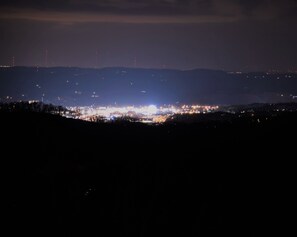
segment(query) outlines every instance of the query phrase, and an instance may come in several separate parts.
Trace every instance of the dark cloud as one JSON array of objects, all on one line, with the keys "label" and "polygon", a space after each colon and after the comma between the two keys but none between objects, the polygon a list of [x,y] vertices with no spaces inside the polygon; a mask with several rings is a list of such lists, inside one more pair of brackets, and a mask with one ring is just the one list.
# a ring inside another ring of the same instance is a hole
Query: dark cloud
[{"label": "dark cloud", "polygon": [[[139,67],[162,67],[187,69],[192,68],[203,68],[250,71],[259,70],[297,70],[297,0],[99,0],[1,0],[0,5],[0,65],[11,65],[13,57],[16,65],[45,65],[44,58],[45,49],[48,49],[48,65],[55,66],[70,66],[93,67],[99,62],[99,67],[120,66],[132,66],[136,57]],[[100,52],[98,59],[95,52]]]},{"label": "dark cloud", "polygon": [[150,23],[177,23],[222,22],[229,22],[248,18],[257,19],[267,19],[283,17],[293,17],[297,15],[297,0],[234,0],[132,0],[103,0],[99,1],[93,0],[30,0],[5,0],[0,2],[0,17],[8,19],[23,19],[65,22],[117,22]]}]

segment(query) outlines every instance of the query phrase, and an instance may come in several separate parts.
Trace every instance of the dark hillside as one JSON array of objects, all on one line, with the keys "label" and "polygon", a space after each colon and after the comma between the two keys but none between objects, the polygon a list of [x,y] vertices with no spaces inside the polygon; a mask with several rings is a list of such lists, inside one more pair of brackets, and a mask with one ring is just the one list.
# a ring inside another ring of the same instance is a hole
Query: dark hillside
[{"label": "dark hillside", "polygon": [[[224,120],[217,114],[220,119],[208,119],[190,123],[174,122],[162,125],[148,125],[132,123],[97,124],[62,118],[54,115],[28,112],[0,112],[0,125],[2,140],[2,166],[4,177],[5,204],[8,210],[5,220],[11,236],[25,235],[34,236],[220,236],[224,235],[249,236],[256,236],[268,227],[277,230],[278,226],[270,227],[278,219],[282,209],[277,203],[286,199],[277,195],[289,196],[291,192],[289,188],[293,181],[290,160],[295,149],[295,142],[297,114],[292,112],[269,117],[266,122],[256,124],[252,118],[237,119],[231,115]],[[282,208],[288,208],[285,201]]]}]

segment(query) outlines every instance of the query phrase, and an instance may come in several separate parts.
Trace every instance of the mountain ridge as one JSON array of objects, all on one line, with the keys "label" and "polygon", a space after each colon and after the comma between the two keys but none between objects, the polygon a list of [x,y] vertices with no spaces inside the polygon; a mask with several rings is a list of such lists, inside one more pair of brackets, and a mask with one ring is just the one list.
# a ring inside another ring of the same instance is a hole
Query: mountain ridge
[{"label": "mountain ridge", "polygon": [[145,69],[117,67],[94,69],[71,67],[44,68],[34,67],[0,68],[0,101],[38,100],[43,102],[66,106],[85,105],[129,105],[152,104],[160,105],[167,104],[215,104],[222,105],[239,104],[262,103],[296,102],[297,97],[297,73],[269,73],[265,72],[243,73],[234,73],[217,70],[199,69],[188,70],[166,69]]}]

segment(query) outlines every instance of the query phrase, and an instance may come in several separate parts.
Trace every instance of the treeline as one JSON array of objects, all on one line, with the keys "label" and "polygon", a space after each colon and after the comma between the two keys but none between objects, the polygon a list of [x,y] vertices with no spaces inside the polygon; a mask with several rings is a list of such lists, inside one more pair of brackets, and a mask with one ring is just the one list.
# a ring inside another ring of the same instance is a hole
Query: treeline
[{"label": "treeline", "polygon": [[45,113],[60,114],[60,115],[64,114],[70,111],[65,108],[66,107],[61,106],[57,106],[52,104],[45,104],[41,102],[32,102],[24,101],[20,102],[0,103],[0,111],[3,112],[32,112]]}]

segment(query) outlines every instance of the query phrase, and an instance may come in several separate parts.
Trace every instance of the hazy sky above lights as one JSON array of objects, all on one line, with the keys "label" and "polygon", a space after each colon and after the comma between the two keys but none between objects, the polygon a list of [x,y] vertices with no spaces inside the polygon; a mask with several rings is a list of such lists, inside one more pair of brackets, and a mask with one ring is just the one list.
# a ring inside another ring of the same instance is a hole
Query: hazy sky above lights
[{"label": "hazy sky above lights", "polygon": [[47,66],[56,66],[104,67],[113,66],[156,68],[175,68],[182,69],[201,68],[248,71],[269,70],[297,70],[297,0],[148,0],[104,0],[100,1],[90,0],[9,0],[0,2],[0,65],[11,65],[14,56],[15,65],[36,66],[45,66],[47,49]]}]

